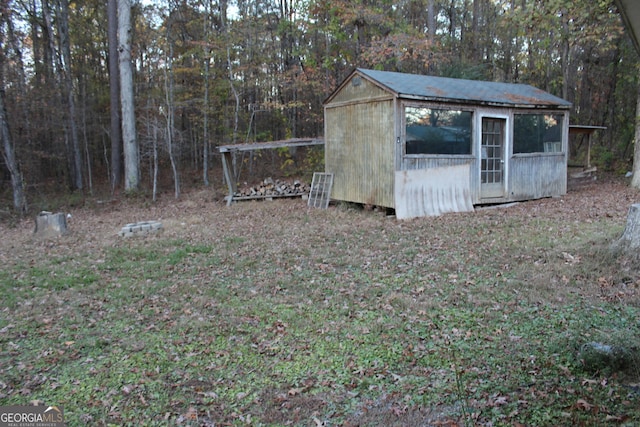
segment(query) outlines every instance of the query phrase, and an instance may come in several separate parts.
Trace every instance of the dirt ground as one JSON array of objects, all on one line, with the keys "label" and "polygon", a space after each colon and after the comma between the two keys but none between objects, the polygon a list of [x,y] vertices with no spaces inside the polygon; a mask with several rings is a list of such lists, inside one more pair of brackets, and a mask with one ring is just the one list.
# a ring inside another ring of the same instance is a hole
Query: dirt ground
[{"label": "dirt ground", "polygon": [[[21,266],[35,264],[43,257],[48,256],[72,264],[77,254],[96,263],[104,262],[106,249],[113,247],[125,247],[130,243],[117,234],[126,223],[155,220],[163,223],[163,230],[159,238],[191,243],[198,242],[230,241],[235,235],[252,236],[261,244],[255,245],[269,257],[271,249],[267,243],[281,244],[286,248],[293,236],[308,236],[310,222],[312,230],[329,229],[336,234],[352,233],[356,221],[359,230],[377,230],[382,233],[401,228],[424,235],[435,230],[429,224],[437,223],[443,237],[449,230],[453,233],[468,228],[482,234],[483,227],[498,223],[520,223],[513,218],[543,218],[545,224],[556,222],[569,225],[558,230],[567,235],[556,238],[570,240],[570,232],[593,223],[610,225],[622,231],[630,205],[640,202],[640,191],[630,188],[627,179],[603,175],[599,180],[571,188],[566,196],[519,203],[506,207],[479,208],[475,213],[450,214],[437,218],[422,218],[406,221],[399,221],[383,212],[363,210],[355,215],[339,204],[332,204],[327,212],[311,213],[301,198],[259,202],[239,202],[228,208],[218,192],[210,189],[196,189],[184,192],[178,201],[170,193],[164,194],[156,204],[142,197],[111,200],[86,199],[81,207],[69,207],[60,210],[71,216],[68,220],[69,233],[59,238],[41,239],[34,235],[33,216],[14,223],[0,221],[0,263],[15,272]],[[637,262],[623,260],[611,267],[602,276],[603,283],[590,279],[580,290],[582,296],[620,300],[636,307],[640,302],[640,273]],[[436,421],[443,418],[443,413],[458,413],[458,408],[431,410],[426,409],[395,407],[398,402],[379,401],[370,403],[365,414],[359,413],[351,425],[365,425],[383,421],[385,425],[415,425],[426,420]],[[547,257],[552,261],[540,268],[536,281],[548,283],[553,292],[549,301],[559,301],[573,290],[554,285],[551,281],[563,276],[563,265],[578,262],[579,253],[564,253],[560,249]],[[385,241],[380,243],[380,248],[365,247],[357,261],[379,263],[388,260],[389,251]],[[538,249],[531,245],[529,252],[508,253],[504,260],[494,260],[501,265],[520,262],[535,264]],[[437,242],[439,251],[453,250],[462,240],[447,238]],[[304,402],[312,414],[323,402],[314,399]],[[468,294],[480,305],[491,296]],[[276,226],[289,220],[295,229],[286,231]],[[253,248],[246,248],[246,252],[235,254],[231,256],[254,256]],[[279,416],[266,408],[263,415],[265,419]],[[515,231],[521,234],[517,239],[527,239],[527,229]],[[412,237],[412,233],[404,233],[404,238]],[[280,402],[273,402],[274,407],[280,408]],[[291,401],[301,398],[291,395]],[[583,263],[595,261],[592,257]],[[376,248],[385,253],[375,253]]]},{"label": "dirt ground", "polygon": [[[193,236],[194,230],[206,234],[212,222],[225,227],[229,220],[236,222],[238,227],[251,226],[245,223],[254,217],[249,213],[259,209],[263,215],[275,215],[285,217],[288,211],[304,211],[308,208],[301,198],[289,199],[279,199],[269,202],[239,202],[228,208],[220,191],[200,188],[184,191],[177,201],[170,192],[161,195],[156,203],[142,197],[129,199],[125,197],[110,200],[84,199],[83,206],[60,209],[68,216],[69,235],[57,240],[40,240],[34,234],[34,214],[17,222],[13,221],[0,221],[0,231],[3,237],[0,241],[0,262],[4,264],[16,262],[20,259],[34,255],[31,251],[38,247],[56,247],[56,251],[84,251],[96,246],[115,244],[122,239],[117,234],[126,223],[155,220],[163,222],[163,235],[179,237],[185,234]],[[616,176],[604,175],[593,181],[570,187],[566,196],[518,203],[505,209],[506,215],[542,215],[546,217],[562,219],[571,218],[577,223],[589,223],[603,216],[624,224],[631,204],[640,203],[640,191],[629,187],[629,180]],[[330,209],[338,208],[333,203]]]},{"label": "dirt ground", "polygon": [[[287,216],[298,219],[308,214],[307,203],[300,198],[258,202],[239,202],[228,208],[221,192],[210,189],[200,188],[184,192],[178,201],[169,193],[162,194],[156,203],[145,197],[130,198],[122,197],[110,200],[85,199],[82,207],[71,207],[63,209],[68,218],[69,233],[61,238],[43,240],[34,235],[35,214],[16,223],[0,222],[0,264],[7,266],[18,266],[47,256],[72,258],[79,252],[99,261],[107,248],[126,244],[118,233],[125,224],[142,221],[161,221],[163,226],[162,237],[190,242],[212,241],[229,238],[235,234],[245,234],[247,230],[256,229],[256,240],[281,238],[271,235],[268,224],[286,220]],[[511,217],[543,217],[548,220],[566,221],[570,217],[569,227],[580,226],[606,219],[606,224],[617,224],[621,232],[624,228],[629,208],[633,203],[640,203],[640,192],[630,187],[628,179],[605,175],[596,180],[570,188],[566,196],[524,202],[502,209],[490,209],[480,208],[470,214],[449,214],[435,220],[427,218],[404,221],[388,218],[384,212],[363,212],[357,218],[359,227],[378,227],[381,220],[388,224],[400,223],[402,227],[414,227],[418,230],[430,221],[450,221],[453,225],[463,215],[470,226],[475,222],[482,223],[489,216],[499,216],[498,221],[507,221]],[[628,262],[623,258],[616,266],[601,274],[615,282],[635,283],[640,280],[639,261]],[[323,220],[329,221],[328,228],[342,222],[341,216],[344,206],[332,203]],[[640,292],[633,291],[630,299],[623,297],[628,303],[635,304]],[[306,230],[293,230],[292,233],[305,234]]]}]

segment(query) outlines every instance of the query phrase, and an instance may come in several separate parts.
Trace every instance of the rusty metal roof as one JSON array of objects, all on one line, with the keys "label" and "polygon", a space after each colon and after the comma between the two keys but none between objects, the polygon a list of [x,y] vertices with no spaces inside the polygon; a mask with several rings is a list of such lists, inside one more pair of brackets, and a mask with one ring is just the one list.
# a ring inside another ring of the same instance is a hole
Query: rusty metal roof
[{"label": "rusty metal roof", "polygon": [[469,80],[372,70],[357,68],[350,78],[358,74],[368,79],[394,93],[398,98],[409,98],[425,100],[454,102],[527,108],[551,108],[566,109],[570,108],[571,103],[532,86],[523,84],[493,82]]}]

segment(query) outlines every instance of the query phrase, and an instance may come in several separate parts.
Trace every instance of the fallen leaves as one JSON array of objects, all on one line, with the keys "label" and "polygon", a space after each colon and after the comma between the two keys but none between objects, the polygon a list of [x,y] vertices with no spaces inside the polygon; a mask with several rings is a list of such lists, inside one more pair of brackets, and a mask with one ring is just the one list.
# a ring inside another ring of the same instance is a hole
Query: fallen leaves
[{"label": "fallen leaves", "polygon": [[581,257],[579,256],[575,256],[567,252],[562,252],[562,255],[564,260],[566,264],[573,265],[580,263],[581,259]]},{"label": "fallen leaves", "polygon": [[405,414],[409,409],[408,405],[404,404],[405,405],[398,404],[394,404],[390,409],[390,411],[394,416],[399,417]]},{"label": "fallen leaves", "polygon": [[188,409],[184,415],[184,418],[187,420],[192,420],[194,421],[198,419],[198,412],[196,408],[192,406],[188,408]]},{"label": "fallen leaves", "polygon": [[607,422],[623,422],[629,419],[629,417],[627,416],[620,416],[610,415],[606,415],[605,420]]},{"label": "fallen leaves", "polygon": [[[155,413],[165,425],[336,425],[346,416],[357,425],[368,410],[372,426],[384,415],[400,425],[412,425],[424,404],[428,408],[451,407],[423,424],[461,426],[459,401],[464,397],[477,425],[516,425],[544,411],[566,426],[577,416],[593,424],[624,422],[638,400],[614,378],[583,379],[563,341],[584,328],[590,332],[617,313],[617,305],[598,312],[602,294],[624,303],[637,297],[639,281],[634,270],[616,271],[614,266],[602,266],[592,272],[593,254],[584,241],[604,241],[611,221],[582,229],[581,195],[571,195],[561,204],[554,200],[523,204],[507,211],[398,222],[374,214],[336,209],[313,213],[292,202],[181,209],[169,203],[152,207],[156,215],[169,218],[163,237],[125,242],[109,237],[122,217],[149,217],[149,211],[136,206],[105,214],[88,212],[98,220],[73,223],[76,240],[45,248],[12,229],[3,243],[19,241],[13,249],[0,250],[0,256],[7,259],[7,278],[15,281],[16,302],[1,312],[12,315],[0,325],[5,357],[1,359],[0,399],[24,400],[33,396],[63,396],[86,406],[86,419],[112,417],[114,424],[133,424]],[[69,289],[49,289],[52,268],[59,278],[69,268],[77,280]],[[179,227],[180,223],[195,215],[199,220],[197,227]],[[89,271],[96,275],[95,283],[80,284]],[[56,337],[55,343],[39,346],[44,337]],[[37,306],[54,294],[55,305]],[[596,311],[583,313],[586,300]],[[53,261],[41,262],[43,250]],[[536,209],[535,220],[528,216],[529,209]],[[273,409],[267,422],[265,406]],[[623,307],[634,314],[634,304]],[[300,380],[313,375],[316,382]]]},{"label": "fallen leaves", "polygon": [[505,405],[509,403],[509,399],[507,396],[501,395],[498,394],[489,399],[487,405],[491,407],[499,407]]},{"label": "fallen leaves", "polygon": [[302,393],[307,389],[304,388],[292,388],[288,390],[287,395],[290,396],[294,396],[298,395]]},{"label": "fallen leaves", "polygon": [[597,411],[597,406],[590,403],[583,399],[578,399],[575,405],[575,408],[586,411],[591,411],[593,410]]}]

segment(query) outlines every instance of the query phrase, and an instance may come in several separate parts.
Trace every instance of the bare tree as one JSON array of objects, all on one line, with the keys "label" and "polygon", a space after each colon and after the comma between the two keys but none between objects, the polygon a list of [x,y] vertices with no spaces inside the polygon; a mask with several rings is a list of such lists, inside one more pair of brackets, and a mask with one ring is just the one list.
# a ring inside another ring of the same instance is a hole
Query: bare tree
[{"label": "bare tree", "polygon": [[635,123],[635,137],[633,165],[633,174],[631,184],[631,186],[635,188],[640,189],[640,88],[638,89],[637,98],[636,116]]},{"label": "bare tree", "polygon": [[10,132],[4,100],[4,88],[0,88],[0,136],[2,140],[2,152],[5,163],[10,173],[13,195],[14,209],[18,212],[22,214],[26,213],[27,208],[26,199],[24,192],[24,184],[17,160],[16,159]]},{"label": "bare tree", "polygon": [[82,161],[82,157],[79,139],[75,97],[73,87],[71,64],[71,44],[69,36],[69,7],[68,0],[60,0],[57,4],[58,28],[60,43],[63,84],[64,96],[67,101],[67,117],[71,142],[70,152],[71,158],[71,170],[73,182],[73,189],[83,189]]},{"label": "bare tree", "polygon": [[434,4],[435,0],[428,0],[427,7],[427,24],[429,40],[434,41],[436,34],[436,23],[435,6]]},{"label": "bare tree", "polygon": [[138,191],[140,183],[139,162],[139,147],[136,134],[133,81],[133,75],[131,53],[131,39],[132,35],[131,14],[131,0],[117,0],[118,6],[117,10],[118,16],[118,40],[120,83],[120,89],[123,147],[125,166],[125,191]]},{"label": "bare tree", "polygon": [[169,50],[166,59],[167,65],[164,69],[165,75],[164,84],[165,82],[165,92],[166,112],[165,116],[166,122],[166,143],[174,180],[174,190],[175,198],[178,199],[180,195],[180,186],[175,153],[175,103],[174,99],[175,89],[173,63],[173,41],[170,33],[171,29],[171,25],[167,25],[167,41]]},{"label": "bare tree", "polygon": [[70,44],[68,28],[68,9],[65,4],[55,3],[55,14],[57,26],[54,30],[54,21],[48,0],[41,0],[43,23],[48,43],[46,53],[50,63],[51,74],[57,86],[55,97],[57,106],[63,113],[65,123],[63,139],[65,144],[69,183],[70,189],[82,189],[82,164],[78,138],[75,114],[75,105],[73,95],[70,62]]},{"label": "bare tree", "polygon": [[[22,214],[26,213],[27,206],[24,191],[24,185],[22,177],[16,157],[8,121],[8,116],[5,104],[5,91],[4,84],[5,80],[4,76],[5,54],[3,46],[5,46],[4,33],[0,30],[0,138],[2,142],[2,153],[4,161],[10,175],[13,193],[14,210]],[[1,16],[7,19],[9,14],[8,5],[6,1],[1,1],[0,6]]]},{"label": "bare tree", "polygon": [[[7,45],[4,32],[0,28],[0,139],[2,143],[1,149],[4,162],[9,172],[12,186],[14,209],[21,214],[25,214],[27,209],[27,205],[22,174],[15,154],[14,143],[11,135],[5,103],[5,77],[4,73],[5,65],[5,49]],[[9,8],[6,0],[0,1],[0,14],[6,21],[0,24],[6,24],[7,37],[10,41],[8,44],[12,45],[15,52],[15,59],[21,71],[21,79],[18,83],[20,92],[24,94],[24,83],[22,79],[24,75],[22,61],[13,32]]]},{"label": "bare tree", "polygon": [[208,131],[209,107],[210,66],[211,56],[211,50],[209,37],[210,33],[210,21],[209,17],[212,11],[211,1],[205,1],[205,12],[203,15],[203,31],[204,41],[203,52],[204,68],[203,109],[202,107],[203,115],[203,180],[205,187],[210,185],[208,174],[209,174],[209,135]]},{"label": "bare tree", "polygon": [[117,12],[118,8],[117,0],[108,0],[107,10],[108,18],[108,45],[109,52],[108,56],[110,97],[110,128],[111,150],[111,171],[110,176],[112,192],[115,192],[116,188],[120,186],[122,174],[122,137],[120,115],[120,92],[118,50],[118,16]]}]

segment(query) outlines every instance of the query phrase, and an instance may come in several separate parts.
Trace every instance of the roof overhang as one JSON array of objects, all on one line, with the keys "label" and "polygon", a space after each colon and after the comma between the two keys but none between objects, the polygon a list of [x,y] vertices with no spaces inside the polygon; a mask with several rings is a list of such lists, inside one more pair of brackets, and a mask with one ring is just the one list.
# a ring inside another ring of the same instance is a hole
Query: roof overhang
[{"label": "roof overhang", "polygon": [[601,126],[579,125],[570,125],[569,128],[569,133],[572,134],[591,134],[596,131],[599,130],[606,130],[607,128],[608,127]]},{"label": "roof overhang", "polygon": [[618,8],[622,17],[624,24],[627,29],[635,47],[636,51],[640,54],[640,3],[636,0],[615,0],[616,5]]},{"label": "roof overhang", "polygon": [[424,97],[401,93],[396,93],[395,96],[400,99],[409,100],[420,101],[432,103],[442,103],[462,105],[481,106],[485,107],[502,108],[522,109],[537,110],[541,109],[548,110],[569,110],[572,105],[560,105],[553,103],[546,104],[542,103],[503,103],[478,100],[469,100],[454,98],[428,97]]}]

